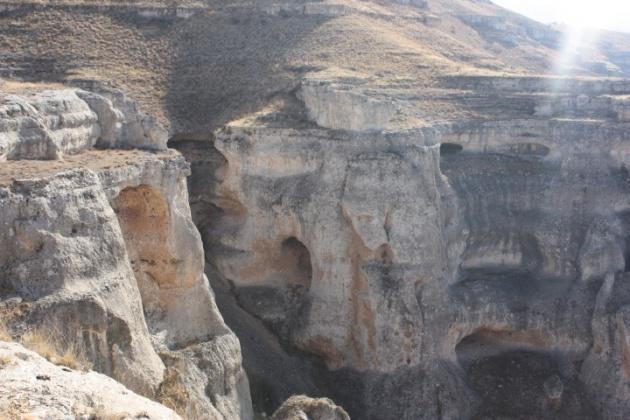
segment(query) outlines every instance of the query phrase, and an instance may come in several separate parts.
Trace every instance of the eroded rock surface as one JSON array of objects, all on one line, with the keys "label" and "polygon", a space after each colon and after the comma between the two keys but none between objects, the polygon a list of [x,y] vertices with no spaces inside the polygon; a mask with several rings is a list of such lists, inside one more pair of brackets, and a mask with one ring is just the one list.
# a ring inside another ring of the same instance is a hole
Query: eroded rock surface
[{"label": "eroded rock surface", "polygon": [[[119,269],[122,294],[138,309],[121,322],[142,337],[131,344],[160,355],[142,359],[154,369],[135,372],[134,352],[121,351],[131,377],[188,415],[247,416],[234,401],[244,394],[236,340],[219,320],[199,269],[203,264],[199,238],[192,238],[184,202],[190,198],[193,218],[201,233],[209,278],[220,287],[220,307],[240,337],[258,411],[272,413],[289,394],[328,395],[359,419],[503,418],[626,418],[629,409],[627,365],[628,178],[628,96],[628,35],[601,32],[598,42],[576,46],[574,56],[557,63],[568,35],[563,28],[537,23],[485,1],[455,0],[260,0],[207,1],[188,19],[177,18],[179,8],[147,10],[133,6],[8,4],[0,16],[1,74],[29,79],[124,87],[169,126],[171,141],[193,165],[188,198],[166,173],[186,171],[167,156],[133,157],[141,175],[120,174],[126,181],[112,187],[111,174],[127,171],[84,152],[82,159],[68,153],[54,164],[67,171],[76,162],[92,171],[103,188],[102,208],[118,211],[98,226],[118,226],[113,247],[127,264]],[[63,179],[58,169],[25,182],[20,171],[43,167],[24,162],[7,170],[16,179],[6,196],[24,195],[24,210],[41,202],[43,209],[32,218],[49,229],[48,197]],[[10,286],[32,287],[31,272],[41,278],[38,242],[27,236],[8,260]],[[100,121],[115,120],[107,102],[81,97]],[[140,118],[123,138],[154,138]],[[104,130],[100,147],[123,147],[116,131]],[[98,288],[98,302],[110,313],[113,299]],[[95,245],[89,242],[83,249],[59,252],[74,268],[72,256]],[[54,188],[36,194],[37,189],[54,181]],[[126,113],[125,107],[109,97],[113,107]],[[67,184],[82,189],[73,177]],[[19,333],[20,320],[10,326]],[[109,314],[100,324],[110,326]]]}]

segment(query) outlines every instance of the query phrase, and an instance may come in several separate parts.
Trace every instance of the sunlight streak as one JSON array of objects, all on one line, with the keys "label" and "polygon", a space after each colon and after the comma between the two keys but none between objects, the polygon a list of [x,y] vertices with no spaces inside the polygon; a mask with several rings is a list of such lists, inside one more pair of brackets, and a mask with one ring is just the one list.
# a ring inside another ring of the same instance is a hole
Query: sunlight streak
[{"label": "sunlight streak", "polygon": [[558,55],[554,63],[553,70],[554,74],[560,76],[571,76],[575,74],[577,68],[581,63],[581,58],[586,55],[586,51],[592,48],[596,45],[598,38],[598,31],[584,27],[574,26],[567,27],[563,33]]}]

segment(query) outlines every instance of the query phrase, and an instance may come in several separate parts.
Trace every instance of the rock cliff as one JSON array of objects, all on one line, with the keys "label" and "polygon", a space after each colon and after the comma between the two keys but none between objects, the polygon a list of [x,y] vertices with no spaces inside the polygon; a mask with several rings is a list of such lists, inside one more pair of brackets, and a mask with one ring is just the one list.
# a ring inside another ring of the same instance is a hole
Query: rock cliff
[{"label": "rock cliff", "polygon": [[[623,285],[627,266],[628,126],[614,111],[613,102],[597,100],[626,95],[627,83],[570,81],[538,79],[519,79],[519,94],[528,101],[513,107],[511,120],[474,119],[458,122],[437,122],[413,129],[402,127],[392,118],[379,128],[359,123],[375,113],[369,99],[348,102],[345,91],[313,90],[311,80],[295,95],[302,101],[237,120],[215,133],[211,146],[199,146],[200,141],[174,143],[193,164],[193,181],[190,185],[193,216],[204,238],[206,258],[230,284],[239,306],[264,322],[287,346],[318,357],[335,373],[312,374],[328,395],[333,395],[360,418],[456,418],[530,415],[539,418],[617,418],[630,410],[624,391],[627,382],[622,369],[602,368],[623,365],[625,293],[611,291]],[[464,83],[483,100],[489,87],[507,98],[513,89],[504,79],[448,80],[444,83]],[[577,109],[569,97],[580,94],[579,103],[599,104]],[[274,388],[274,377],[262,379]],[[607,339],[604,331],[620,331]]]},{"label": "rock cliff", "polygon": [[[25,116],[8,111],[2,125],[9,128],[0,138],[22,152],[3,163],[0,172],[0,203],[3,229],[0,234],[2,318],[17,339],[32,329],[48,331],[60,347],[71,346],[82,349],[96,371],[106,374],[142,395],[167,402],[185,417],[228,418],[252,418],[247,378],[242,369],[239,343],[219,314],[204,271],[204,258],[200,237],[191,219],[186,186],[189,166],[180,155],[171,151],[150,152],[141,150],[87,150],[91,144],[129,148],[144,145],[154,148],[146,133],[160,133],[160,129],[148,128],[142,138],[133,137],[131,126],[143,120],[114,108],[105,97],[81,91],[46,91],[31,98],[8,97],[8,109],[29,109],[28,102],[34,102],[41,111]],[[22,158],[51,158],[39,153],[38,143],[55,137],[76,139],[82,146],[73,150],[61,147],[68,154],[63,161],[35,161]],[[30,127],[36,124],[49,132],[40,137],[24,135],[22,128],[16,142],[13,127]],[[167,140],[163,135],[153,140],[162,148]],[[119,139],[110,136],[116,130],[126,131]],[[87,102],[97,107],[99,112],[90,112]],[[115,113],[120,124],[111,119]]]}]

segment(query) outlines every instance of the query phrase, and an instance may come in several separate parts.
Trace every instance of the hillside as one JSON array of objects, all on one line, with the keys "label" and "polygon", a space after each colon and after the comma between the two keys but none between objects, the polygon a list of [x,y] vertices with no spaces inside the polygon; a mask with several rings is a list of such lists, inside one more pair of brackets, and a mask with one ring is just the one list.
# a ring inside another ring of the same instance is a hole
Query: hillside
[{"label": "hillside", "polygon": [[[467,111],[446,99],[442,77],[446,75],[469,75],[544,74],[550,72],[563,38],[560,32],[502,9],[486,1],[446,0],[420,2],[420,7],[388,1],[339,0],[318,2],[238,1],[211,1],[192,7],[186,2],[181,3],[179,17],[163,3],[112,2],[111,6],[83,1],[39,3],[2,0],[4,10],[0,15],[0,76],[49,81],[62,81],[87,87],[97,82],[120,88],[169,125],[173,135],[189,135],[215,128],[265,107],[276,97],[291,92],[306,75],[324,71],[326,79],[356,78],[359,89],[376,95],[395,96],[419,109],[410,116],[425,119],[456,119]],[[627,35],[605,34],[598,45],[581,56],[572,74],[582,76],[623,76],[628,70],[627,56],[630,46]]]}]

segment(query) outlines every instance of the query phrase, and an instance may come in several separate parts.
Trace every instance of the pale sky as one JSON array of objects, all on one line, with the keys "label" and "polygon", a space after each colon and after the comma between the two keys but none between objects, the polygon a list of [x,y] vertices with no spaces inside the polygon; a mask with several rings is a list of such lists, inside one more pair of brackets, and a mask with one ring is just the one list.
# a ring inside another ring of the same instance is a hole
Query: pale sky
[{"label": "pale sky", "polygon": [[630,0],[492,0],[497,4],[544,23],[556,22],[576,26],[630,32]]}]

